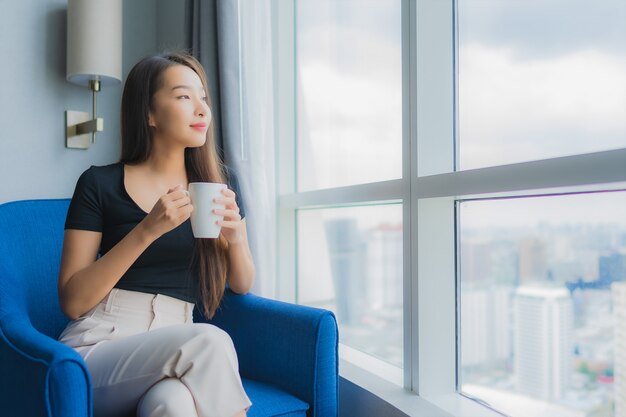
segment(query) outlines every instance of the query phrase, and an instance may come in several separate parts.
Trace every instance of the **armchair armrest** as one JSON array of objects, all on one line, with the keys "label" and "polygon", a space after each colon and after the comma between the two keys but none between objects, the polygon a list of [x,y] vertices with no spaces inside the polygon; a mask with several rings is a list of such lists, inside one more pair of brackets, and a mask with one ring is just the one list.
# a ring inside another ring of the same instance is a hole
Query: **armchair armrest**
[{"label": "armchair armrest", "polygon": [[205,319],[198,307],[195,312],[196,321],[211,323],[223,329],[231,336],[238,354],[240,370],[243,377],[270,383],[288,392],[309,403],[311,407],[307,415],[320,417],[337,416],[338,380],[338,331],[335,316],[331,311],[262,298],[252,294],[239,295],[227,289],[220,308],[211,321]]},{"label": "armchair armrest", "polygon": [[5,310],[0,317],[0,368],[3,372],[0,378],[0,409],[3,415],[22,416],[49,416],[92,417],[91,384],[90,377],[85,364],[79,354],[69,347],[37,331],[25,317]]}]

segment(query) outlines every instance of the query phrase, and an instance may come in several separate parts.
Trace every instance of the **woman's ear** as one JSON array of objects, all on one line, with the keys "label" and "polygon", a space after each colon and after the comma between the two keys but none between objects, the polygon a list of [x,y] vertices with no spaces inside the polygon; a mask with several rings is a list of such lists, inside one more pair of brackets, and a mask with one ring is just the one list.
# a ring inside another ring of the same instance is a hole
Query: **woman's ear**
[{"label": "woman's ear", "polygon": [[156,124],[155,119],[152,113],[153,112],[149,112],[148,123],[150,128],[156,128]]}]

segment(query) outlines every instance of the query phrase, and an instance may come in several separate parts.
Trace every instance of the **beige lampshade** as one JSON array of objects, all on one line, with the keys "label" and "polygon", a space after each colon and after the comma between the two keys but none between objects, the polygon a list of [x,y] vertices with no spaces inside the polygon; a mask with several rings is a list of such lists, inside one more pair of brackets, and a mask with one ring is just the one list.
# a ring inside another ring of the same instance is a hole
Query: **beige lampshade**
[{"label": "beige lampshade", "polygon": [[122,76],[122,0],[68,0],[67,29],[67,67],[66,78],[69,82],[80,85],[88,86],[90,80],[100,80],[102,86],[117,84],[121,82]]}]

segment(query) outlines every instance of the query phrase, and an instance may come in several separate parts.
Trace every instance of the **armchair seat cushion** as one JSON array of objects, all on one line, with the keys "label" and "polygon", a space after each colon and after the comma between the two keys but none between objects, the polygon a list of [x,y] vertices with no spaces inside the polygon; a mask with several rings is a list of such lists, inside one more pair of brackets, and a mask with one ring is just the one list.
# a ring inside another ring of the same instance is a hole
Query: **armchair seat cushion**
[{"label": "armchair seat cushion", "polygon": [[242,378],[242,382],[245,390],[253,404],[246,416],[250,417],[273,416],[288,417],[305,417],[309,406],[307,403],[288,393],[272,385],[250,379]]}]

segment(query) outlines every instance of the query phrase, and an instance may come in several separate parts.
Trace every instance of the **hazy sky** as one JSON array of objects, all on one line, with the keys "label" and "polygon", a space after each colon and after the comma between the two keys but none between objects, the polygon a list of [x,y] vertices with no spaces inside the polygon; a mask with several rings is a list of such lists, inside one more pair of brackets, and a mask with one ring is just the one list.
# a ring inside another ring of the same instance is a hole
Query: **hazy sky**
[{"label": "hazy sky", "polygon": [[459,29],[460,37],[468,41],[491,45],[511,47],[524,59],[547,57],[567,54],[583,49],[590,49],[611,54],[626,54],[626,1],[620,0],[459,0]]},{"label": "hazy sky", "polygon": [[612,224],[626,232],[626,191],[615,192],[580,194],[557,196],[477,201],[461,203],[461,224],[465,228],[512,227],[533,227],[542,222],[553,226],[570,224],[571,225],[598,224]]},{"label": "hazy sky", "polygon": [[[459,0],[459,77],[461,164],[463,169],[626,147],[626,0],[582,0]],[[396,178],[401,175],[401,61],[400,2],[383,0],[297,1],[297,45],[299,93],[298,121],[300,183],[306,183],[304,188],[328,187]],[[513,201],[509,203],[475,203],[465,210],[482,213],[471,222],[477,225],[533,224],[539,221],[558,222],[626,222],[626,192]],[[326,212],[361,217],[361,210]],[[367,215],[370,224],[386,217]]]},{"label": "hazy sky", "polygon": [[506,0],[484,0],[464,1],[459,2],[459,106],[460,166],[465,169],[626,147],[626,0],[581,1],[577,0]]}]

